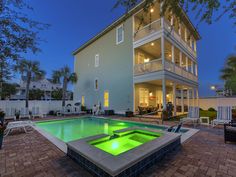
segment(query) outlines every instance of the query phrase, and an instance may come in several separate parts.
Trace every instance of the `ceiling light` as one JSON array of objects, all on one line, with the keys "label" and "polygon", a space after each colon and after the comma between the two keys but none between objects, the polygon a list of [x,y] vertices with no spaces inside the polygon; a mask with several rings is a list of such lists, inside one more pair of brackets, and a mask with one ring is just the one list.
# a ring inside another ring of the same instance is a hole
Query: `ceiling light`
[{"label": "ceiling light", "polygon": [[150,59],[148,58],[146,59],[144,59],[144,63],[146,63],[150,61]]},{"label": "ceiling light", "polygon": [[172,55],[170,54],[167,56],[172,57]]},{"label": "ceiling light", "polygon": [[156,43],[151,43],[151,46],[154,46],[155,44]]},{"label": "ceiling light", "polygon": [[153,13],[154,11],[153,7],[151,10],[150,8],[150,12]]}]

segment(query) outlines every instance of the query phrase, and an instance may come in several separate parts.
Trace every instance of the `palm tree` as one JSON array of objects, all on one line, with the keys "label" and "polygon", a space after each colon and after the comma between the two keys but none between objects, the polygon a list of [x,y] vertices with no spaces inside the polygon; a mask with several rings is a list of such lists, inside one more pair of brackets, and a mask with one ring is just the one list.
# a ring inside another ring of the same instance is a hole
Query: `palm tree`
[{"label": "palm tree", "polygon": [[19,60],[19,61],[15,67],[15,71],[20,73],[22,77],[22,78],[26,78],[26,92],[25,107],[28,108],[29,106],[28,102],[29,98],[29,88],[31,81],[37,81],[41,79],[45,76],[45,71],[41,70],[40,67],[40,63],[38,61],[34,61],[28,60],[22,59],[24,60]]},{"label": "palm tree", "polygon": [[76,83],[78,79],[76,73],[73,73],[71,72],[69,67],[68,66],[64,66],[64,67],[58,70],[53,71],[53,76],[52,74],[53,82],[56,83],[61,83],[61,82],[63,83],[62,94],[62,107],[66,106],[65,105],[66,96],[67,88],[68,83]]},{"label": "palm tree", "polygon": [[236,92],[236,87],[235,89],[236,85],[236,55],[232,55],[228,57],[226,63],[225,67],[221,70],[221,79],[225,81],[225,86],[227,89],[231,89],[235,94]]}]

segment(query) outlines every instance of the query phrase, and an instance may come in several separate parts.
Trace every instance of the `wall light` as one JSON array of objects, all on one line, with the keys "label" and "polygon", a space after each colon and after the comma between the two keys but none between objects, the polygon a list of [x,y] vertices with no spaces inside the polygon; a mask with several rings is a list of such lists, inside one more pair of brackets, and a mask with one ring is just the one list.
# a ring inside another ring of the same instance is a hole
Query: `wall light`
[{"label": "wall light", "polygon": [[154,11],[153,7],[152,9],[151,7],[150,12],[153,13]]}]

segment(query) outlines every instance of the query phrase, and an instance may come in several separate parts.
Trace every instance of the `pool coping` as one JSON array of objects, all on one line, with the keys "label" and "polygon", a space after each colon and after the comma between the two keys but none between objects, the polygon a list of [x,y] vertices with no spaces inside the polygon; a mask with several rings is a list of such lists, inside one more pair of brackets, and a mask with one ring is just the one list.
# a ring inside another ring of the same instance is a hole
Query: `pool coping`
[{"label": "pool coping", "polygon": [[[47,139],[56,146],[62,151],[65,153],[67,153],[67,147],[66,143],[61,140],[58,138],[52,135],[48,132],[39,127],[36,126],[36,122],[37,123],[43,122],[41,123],[48,122],[59,121],[68,120],[79,119],[83,118],[87,118],[87,116],[79,116],[81,117],[69,118],[61,118],[50,120],[41,120],[32,122],[35,124],[32,127]],[[132,123],[142,124],[147,125],[158,126],[162,126],[167,128],[171,126],[163,125],[157,125],[149,123],[143,122],[144,123],[140,122],[132,121],[129,120],[115,119],[105,117],[95,116],[89,116],[89,118],[98,118],[111,120],[118,121],[122,121]],[[189,130],[181,135],[181,144],[182,144],[199,131],[198,129],[188,128],[183,127],[185,128],[183,129]],[[122,128],[121,130],[123,130]]]},{"label": "pool coping", "polygon": [[[109,136],[109,135],[105,134],[101,134],[84,138],[79,140],[73,141],[67,143],[68,147],[69,157],[71,152],[79,154],[77,156],[84,158],[93,164],[107,173],[111,176],[116,176],[140,162],[146,158],[159,151],[163,148],[177,141],[178,141],[180,145],[180,139],[181,135],[179,134],[168,132],[164,132],[159,130],[147,128],[133,127],[123,129],[118,131],[123,132],[133,130],[143,130],[152,132],[163,133],[163,135],[149,142],[143,144],[133,149],[129,150],[124,153],[122,153],[117,156],[115,156],[100,149],[90,144],[89,142],[95,140]],[[75,158],[72,154],[72,158]]]}]

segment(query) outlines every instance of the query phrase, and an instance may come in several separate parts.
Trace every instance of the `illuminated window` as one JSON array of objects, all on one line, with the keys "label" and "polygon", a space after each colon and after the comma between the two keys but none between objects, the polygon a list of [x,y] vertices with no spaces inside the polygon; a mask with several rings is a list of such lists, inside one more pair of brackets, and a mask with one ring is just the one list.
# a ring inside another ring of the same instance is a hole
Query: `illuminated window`
[{"label": "illuminated window", "polygon": [[110,92],[106,91],[104,93],[104,107],[109,107],[109,93]]},{"label": "illuminated window", "polygon": [[95,79],[94,84],[94,88],[96,92],[98,89],[98,79]]},{"label": "illuminated window", "polygon": [[116,43],[117,45],[123,42],[124,40],[124,31],[123,24],[121,25],[118,27],[117,26],[116,33]]},{"label": "illuminated window", "polygon": [[142,106],[148,106],[149,104],[149,90],[144,88],[140,88],[139,93],[139,105]]},{"label": "illuminated window", "polygon": [[99,67],[99,54],[96,54],[95,57],[95,67]]},{"label": "illuminated window", "polygon": [[81,105],[84,106],[85,106],[85,98],[86,97],[82,96],[81,101]]}]

